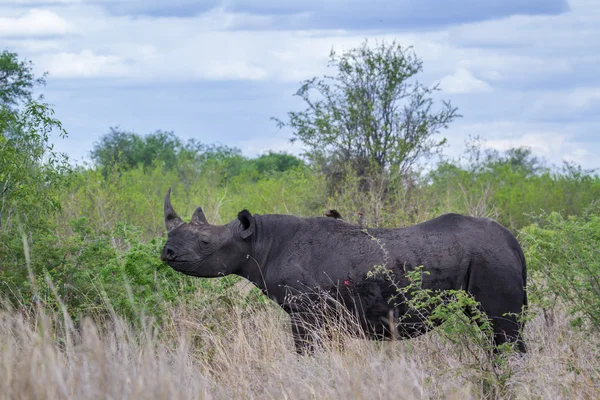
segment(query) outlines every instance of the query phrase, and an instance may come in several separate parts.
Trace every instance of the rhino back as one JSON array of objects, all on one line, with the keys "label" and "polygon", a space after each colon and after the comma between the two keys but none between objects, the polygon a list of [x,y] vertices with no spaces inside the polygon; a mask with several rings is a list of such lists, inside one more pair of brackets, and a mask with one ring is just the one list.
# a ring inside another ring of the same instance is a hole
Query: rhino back
[{"label": "rhino back", "polygon": [[294,233],[284,245],[268,250],[276,254],[268,268],[270,280],[289,286],[319,287],[323,288],[343,282],[359,283],[367,280],[367,273],[379,265],[391,270],[400,282],[404,271],[422,265],[430,274],[423,277],[425,285],[441,289],[460,288],[465,281],[468,268],[474,259],[490,263],[509,264],[517,259],[510,249],[518,244],[509,232],[492,220],[468,217],[456,214],[447,214],[423,223],[405,228],[361,230],[358,226],[329,218],[318,218],[298,219]]}]

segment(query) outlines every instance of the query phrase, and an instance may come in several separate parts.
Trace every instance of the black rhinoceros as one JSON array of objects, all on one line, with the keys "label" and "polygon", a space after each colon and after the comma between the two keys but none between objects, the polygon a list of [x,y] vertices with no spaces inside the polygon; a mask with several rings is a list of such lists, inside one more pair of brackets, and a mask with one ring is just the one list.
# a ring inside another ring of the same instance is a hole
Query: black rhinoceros
[{"label": "black rhinoceros", "polygon": [[[161,258],[177,271],[197,277],[218,277],[235,274],[246,278],[282,307],[292,318],[292,331],[298,353],[311,347],[310,321],[314,322],[314,316],[306,301],[301,301],[303,295],[310,296],[317,292],[331,293],[351,310],[368,336],[375,338],[410,337],[426,332],[425,325],[413,319],[390,329],[389,317],[406,315],[405,304],[389,300],[398,296],[398,286],[406,285],[405,272],[421,265],[429,273],[423,277],[423,288],[444,290],[463,289],[472,294],[493,323],[495,345],[517,340],[519,350],[525,352],[518,316],[526,305],[526,264],[522,250],[516,238],[505,228],[491,219],[470,217],[457,214],[446,214],[411,227],[386,229],[376,228],[364,229],[341,220],[327,217],[303,218],[290,215],[253,215],[246,210],[241,211],[236,219],[225,225],[210,225],[200,207],[196,209],[189,224],[182,221],[171,205],[169,188],[164,201],[164,214],[168,236]],[[389,280],[369,278],[367,273],[382,264],[399,279],[394,287]]]}]

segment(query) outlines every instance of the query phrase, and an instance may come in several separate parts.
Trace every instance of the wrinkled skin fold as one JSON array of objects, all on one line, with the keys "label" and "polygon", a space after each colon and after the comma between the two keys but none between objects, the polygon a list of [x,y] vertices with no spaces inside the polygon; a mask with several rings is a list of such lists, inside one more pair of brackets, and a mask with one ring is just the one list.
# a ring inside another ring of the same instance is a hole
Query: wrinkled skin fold
[{"label": "wrinkled skin fold", "polygon": [[[253,215],[246,210],[240,212],[237,219],[221,226],[209,224],[201,208],[196,209],[190,223],[183,222],[171,205],[169,188],[165,197],[164,212],[168,238],[160,257],[177,271],[189,275],[208,278],[236,274],[249,280],[290,314],[296,349],[299,353],[312,349],[311,328],[324,323],[315,310],[315,301],[328,297],[356,317],[368,338],[407,338],[419,335],[427,331],[420,320],[406,321],[398,326],[390,323],[406,312],[403,305],[388,301],[398,292],[385,278],[368,278],[367,273],[382,264],[394,274],[399,285],[406,285],[405,272],[421,265],[429,274],[423,276],[423,288],[438,290],[465,289],[478,301],[493,323],[495,345],[517,340],[519,351],[526,352],[521,336],[522,327],[516,317],[526,305],[526,265],[522,250],[515,237],[506,229],[492,219],[471,217],[455,214],[446,214],[420,224],[404,228],[366,230],[338,219],[325,217],[304,218],[288,215]],[[379,239],[382,246],[375,241],[373,237]]]}]

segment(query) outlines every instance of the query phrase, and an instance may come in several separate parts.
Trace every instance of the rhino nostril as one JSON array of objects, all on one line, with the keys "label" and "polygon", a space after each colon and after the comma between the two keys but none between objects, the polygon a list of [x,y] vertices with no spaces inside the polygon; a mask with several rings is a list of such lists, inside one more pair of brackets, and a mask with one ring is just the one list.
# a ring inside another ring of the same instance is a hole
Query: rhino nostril
[{"label": "rhino nostril", "polygon": [[172,259],[174,256],[174,252],[171,248],[165,247],[163,250],[161,257],[162,260],[165,261]]}]

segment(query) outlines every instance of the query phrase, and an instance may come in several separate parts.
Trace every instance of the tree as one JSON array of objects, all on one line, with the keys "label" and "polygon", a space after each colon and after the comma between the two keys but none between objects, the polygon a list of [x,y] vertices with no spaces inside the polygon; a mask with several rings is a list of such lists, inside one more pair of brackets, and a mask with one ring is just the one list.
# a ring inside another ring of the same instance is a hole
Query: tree
[{"label": "tree", "polygon": [[255,165],[258,173],[261,176],[282,172],[305,165],[302,160],[292,155],[284,153],[278,153],[271,151],[260,156],[255,159],[251,160],[251,163]]},{"label": "tree", "polygon": [[526,147],[511,147],[503,152],[490,148],[485,148],[484,144],[485,140],[478,135],[474,137],[470,137],[465,143],[467,148],[465,152],[467,164],[467,168],[472,171],[481,170],[492,171],[496,168],[508,166],[513,171],[519,171],[529,175],[535,175],[548,170],[544,165],[544,160],[535,156],[530,148]]},{"label": "tree", "polygon": [[[50,140],[50,134],[55,131],[63,138],[66,134],[60,122],[54,118],[54,111],[46,104],[33,100],[32,90],[35,86],[44,82],[43,78],[36,78],[32,71],[32,62],[20,61],[16,54],[5,51],[0,54],[0,232],[5,231],[12,219],[18,218],[20,225],[29,228],[40,224],[43,217],[59,209],[58,192],[63,185],[70,169],[66,156],[55,152]],[[16,107],[24,103],[21,108]]]},{"label": "tree", "polygon": [[110,127],[108,132],[101,137],[100,141],[95,143],[90,156],[99,167],[106,168],[117,166],[122,169],[127,170],[141,165],[145,168],[151,167],[156,161],[160,161],[166,170],[172,170],[185,161],[190,161],[194,164],[199,165],[207,162],[233,158],[241,153],[238,149],[228,147],[203,144],[191,138],[184,144],[182,140],[171,131],[158,130],[145,136],[116,127]]},{"label": "tree", "polygon": [[44,73],[42,77],[36,78],[33,72],[33,63],[30,61],[20,61],[17,54],[4,50],[0,55],[0,106],[11,108],[18,106],[22,102],[27,102],[33,100],[32,96],[32,92],[35,86],[44,85],[46,73]]},{"label": "tree", "polygon": [[403,175],[409,172],[418,160],[430,156],[441,149],[446,140],[435,138],[437,134],[459,116],[449,101],[443,101],[440,111],[434,111],[433,93],[439,90],[438,86],[427,87],[413,79],[422,69],[422,62],[410,47],[405,49],[395,43],[388,45],[384,43],[371,49],[366,41],[359,47],[345,52],[340,55],[331,50],[329,66],[337,70],[336,76],[316,77],[305,81],[296,93],[308,106],[304,111],[288,113],[288,122],[274,118],[280,128],[287,126],[293,130],[293,141],[299,140],[307,147],[307,154],[312,161],[337,159],[341,165],[351,165],[362,175],[387,171]]},{"label": "tree", "polygon": [[[118,127],[110,127],[109,132],[103,135],[99,142],[95,142],[91,153],[91,157],[97,165],[103,168],[112,167],[116,165],[125,169],[133,168],[139,164],[143,164],[146,162],[151,163],[157,154],[149,154],[145,149],[145,140],[136,133],[123,130]],[[171,145],[171,151],[175,152],[174,147],[179,143],[175,143]],[[163,149],[165,143],[163,141]]]},{"label": "tree", "polygon": [[67,158],[64,154],[55,152],[49,137],[53,130],[57,130],[62,138],[67,135],[58,119],[53,118],[53,110],[44,104],[29,102],[19,114],[8,112],[6,106],[1,106],[0,141],[0,231],[7,226],[12,217],[17,217],[23,225],[31,227],[40,223],[40,218],[60,209],[58,194],[68,176],[70,169]]}]

